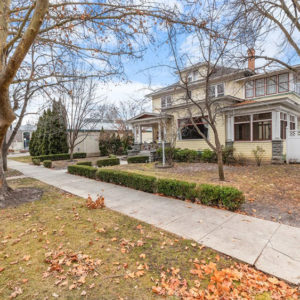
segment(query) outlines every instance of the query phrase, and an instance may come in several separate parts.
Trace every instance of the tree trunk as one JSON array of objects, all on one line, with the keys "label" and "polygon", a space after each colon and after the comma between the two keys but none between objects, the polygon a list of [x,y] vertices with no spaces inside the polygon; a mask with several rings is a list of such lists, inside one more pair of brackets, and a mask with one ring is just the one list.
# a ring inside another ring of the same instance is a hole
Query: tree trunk
[{"label": "tree trunk", "polygon": [[223,160],[222,150],[219,150],[218,148],[217,155],[218,167],[219,179],[220,181],[224,181],[225,179],[224,171]]},{"label": "tree trunk", "polygon": [[6,177],[5,179],[5,174],[3,169],[3,165],[2,154],[0,150],[0,208],[5,206],[5,200],[6,202],[9,197],[9,193],[10,195],[11,189],[7,184]]},{"label": "tree trunk", "polygon": [[70,147],[70,161],[73,161],[73,159],[74,147]]},{"label": "tree trunk", "polygon": [[4,171],[8,171],[7,158],[7,153],[8,155],[7,151],[7,147],[6,149],[5,144],[3,144],[2,149],[2,153],[3,169]]}]

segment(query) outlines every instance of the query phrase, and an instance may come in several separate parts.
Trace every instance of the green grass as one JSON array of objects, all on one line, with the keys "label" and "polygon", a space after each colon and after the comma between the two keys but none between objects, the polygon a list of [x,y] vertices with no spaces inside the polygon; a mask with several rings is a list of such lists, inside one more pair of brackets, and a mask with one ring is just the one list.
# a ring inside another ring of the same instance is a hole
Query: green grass
[{"label": "green grass", "polygon": [[7,169],[9,170],[5,172],[5,174],[7,178],[9,177],[13,177],[23,175],[20,171],[13,169]]},{"label": "green grass", "polygon": [[[155,284],[155,280],[160,280],[161,272],[166,272],[172,268],[179,268],[181,277],[186,279],[188,284],[192,286],[196,277],[190,273],[195,259],[204,264],[211,262],[216,263],[218,269],[226,268],[234,265],[235,261],[210,249],[201,247],[193,241],[186,240],[144,223],[106,208],[102,209],[90,210],[86,207],[84,199],[65,193],[60,190],[33,179],[27,178],[9,182],[12,187],[33,187],[42,189],[44,193],[41,200],[0,211],[0,299],[8,299],[16,288],[22,288],[22,293],[16,298],[21,299],[54,299],[52,295],[59,295],[59,299],[82,299],[81,293],[85,291],[87,299],[146,299],[163,298],[153,293],[152,288]],[[79,277],[71,274],[69,266],[63,265],[64,273],[51,272],[47,271],[50,265],[45,262],[45,254],[52,251],[65,252],[70,251],[76,254],[89,255],[92,260],[100,260],[99,265],[87,275],[85,284],[77,285]],[[136,273],[140,264],[148,267],[142,277],[126,278],[126,274]],[[205,275],[200,284],[201,289],[205,289],[209,282],[209,276]],[[72,289],[73,282],[78,286]],[[59,284],[67,281],[65,286]],[[252,296],[262,294],[258,292]],[[143,244],[138,246],[140,240]]]}]

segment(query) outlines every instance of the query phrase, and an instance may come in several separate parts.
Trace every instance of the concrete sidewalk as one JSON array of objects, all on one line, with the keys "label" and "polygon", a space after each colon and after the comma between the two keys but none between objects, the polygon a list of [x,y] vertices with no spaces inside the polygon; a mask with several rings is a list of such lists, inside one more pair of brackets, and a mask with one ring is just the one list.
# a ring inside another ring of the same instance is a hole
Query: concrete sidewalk
[{"label": "concrete sidewalk", "polygon": [[252,265],[265,272],[276,276],[294,284],[300,284],[300,228],[293,227],[226,211],[159,196],[115,185],[97,181],[69,174],[64,170],[50,170],[45,168],[9,160],[9,167],[20,171],[25,175],[42,181],[76,195],[86,198],[89,193],[94,199],[98,193],[104,195],[106,206],[114,210],[148,223],[183,237],[188,238]]}]

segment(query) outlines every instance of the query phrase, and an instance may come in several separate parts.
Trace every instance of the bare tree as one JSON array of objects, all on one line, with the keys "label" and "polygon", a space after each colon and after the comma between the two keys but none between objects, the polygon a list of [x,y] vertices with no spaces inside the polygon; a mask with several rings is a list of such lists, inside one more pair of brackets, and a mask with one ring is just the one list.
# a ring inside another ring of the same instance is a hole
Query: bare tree
[{"label": "bare tree", "polygon": [[95,81],[91,78],[77,78],[70,81],[63,86],[60,98],[61,103],[65,110],[65,117],[68,133],[68,139],[70,158],[72,161],[75,148],[87,138],[89,131],[93,130],[97,124],[98,120],[95,116],[95,112],[98,110],[99,100],[96,96],[96,90],[97,86]]},{"label": "bare tree", "polygon": [[[49,0],[1,0],[0,5],[0,124],[0,148],[2,146],[7,130],[16,117],[10,103],[9,89],[31,46],[36,39],[44,53],[50,53],[50,56],[63,57],[67,55],[83,60],[102,75],[106,77],[124,74],[121,56],[140,57],[145,47],[144,39],[149,40],[150,34],[149,30],[153,25],[152,19],[166,20],[170,22],[177,22],[185,26],[204,26],[196,19],[183,14],[175,7],[171,9],[166,9],[154,2],[141,1],[135,4],[130,1],[121,1],[117,0],[106,2],[98,0],[92,1],[52,1],[49,5]],[[9,191],[2,168],[2,157],[0,163],[0,189],[1,201]],[[145,22],[145,17],[148,17],[149,22]]]},{"label": "bare tree", "polygon": [[[208,32],[196,29],[191,33],[193,38],[194,47],[193,49],[201,63],[196,64],[197,69],[193,68],[190,70],[183,66],[192,65],[195,59],[190,53],[192,48],[185,50],[177,50],[177,43],[180,33],[175,26],[168,26],[168,40],[174,61],[175,69],[179,76],[179,82],[174,87],[173,105],[185,103],[185,116],[198,134],[207,144],[209,148],[216,153],[218,165],[219,180],[225,180],[222,150],[224,145],[221,143],[219,130],[217,125],[221,116],[223,108],[225,104],[224,99],[215,94],[214,80],[217,76],[221,76],[239,71],[237,61],[229,61],[228,58],[232,51],[236,51],[236,43],[228,43],[235,30],[235,26],[233,20],[218,22],[224,8],[218,1],[210,0],[205,2],[206,4],[203,11],[206,17],[206,27],[210,29]],[[190,76],[197,76],[198,84],[203,93],[199,93],[195,92]],[[212,130],[213,136],[208,136],[208,130]],[[202,123],[202,129],[199,128],[199,123]]]},{"label": "bare tree", "polygon": [[[239,34],[236,37],[248,48],[255,48],[256,53],[253,53],[253,58],[265,60],[266,62],[262,67],[269,67],[272,63],[276,65],[281,65],[288,68],[293,71],[297,71],[291,66],[291,61],[300,57],[299,35],[300,33],[300,20],[299,16],[300,12],[300,4],[298,0],[276,0],[272,1],[260,0],[234,0],[229,2],[231,3],[231,12],[237,21],[236,24],[239,30]],[[277,41],[278,45],[278,57],[268,55],[261,50],[261,46],[265,46],[266,37],[274,36],[275,33],[279,38]],[[279,53],[286,53],[288,49],[292,49],[293,55],[289,56],[279,57]]]}]

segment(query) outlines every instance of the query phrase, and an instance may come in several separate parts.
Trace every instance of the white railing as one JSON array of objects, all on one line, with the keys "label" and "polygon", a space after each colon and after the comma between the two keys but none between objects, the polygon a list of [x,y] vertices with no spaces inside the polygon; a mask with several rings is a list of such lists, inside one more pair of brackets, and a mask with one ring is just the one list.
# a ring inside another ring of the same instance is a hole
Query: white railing
[{"label": "white railing", "polygon": [[300,130],[288,130],[288,136],[291,137],[300,137]]}]

